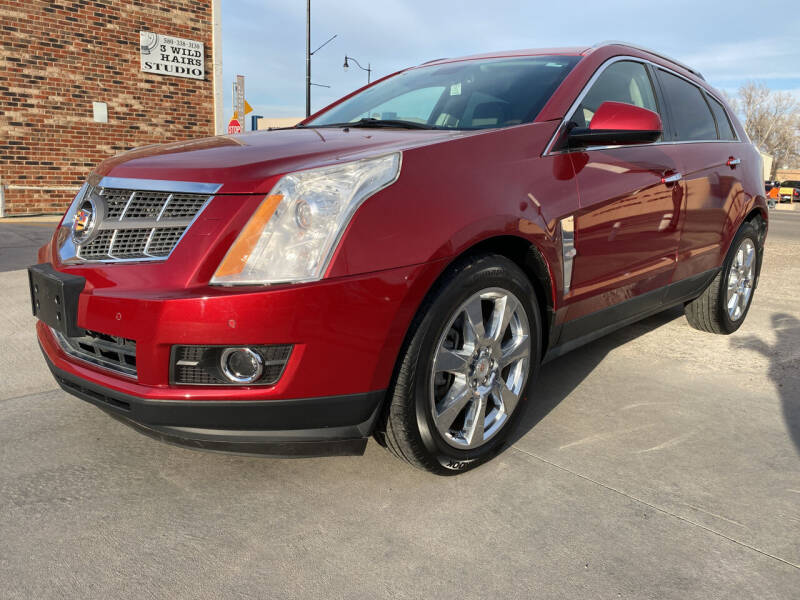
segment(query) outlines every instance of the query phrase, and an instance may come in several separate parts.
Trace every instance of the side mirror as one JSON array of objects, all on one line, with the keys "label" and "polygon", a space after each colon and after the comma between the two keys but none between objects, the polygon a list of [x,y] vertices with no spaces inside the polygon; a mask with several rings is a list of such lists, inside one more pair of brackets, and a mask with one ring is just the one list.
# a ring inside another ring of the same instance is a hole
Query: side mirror
[{"label": "side mirror", "polygon": [[594,115],[588,128],[574,128],[568,132],[568,145],[581,147],[590,146],[621,145],[647,143],[656,141],[663,133],[662,123],[659,115],[650,110],[619,102],[608,101],[602,103]]}]

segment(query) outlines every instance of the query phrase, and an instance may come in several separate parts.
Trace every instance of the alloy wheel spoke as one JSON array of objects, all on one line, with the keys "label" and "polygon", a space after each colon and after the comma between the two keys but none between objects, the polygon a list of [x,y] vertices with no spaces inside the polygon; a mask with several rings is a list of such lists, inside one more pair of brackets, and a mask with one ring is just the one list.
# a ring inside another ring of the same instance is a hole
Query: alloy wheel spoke
[{"label": "alloy wheel spoke", "polygon": [[739,294],[740,298],[739,306],[740,308],[740,314],[743,314],[747,307],[750,295],[750,288],[746,288]]},{"label": "alloy wheel spoke", "polygon": [[515,408],[519,400],[519,395],[512,390],[508,388],[506,382],[499,378],[497,379],[496,385],[496,389],[502,403],[503,409],[506,414],[510,414]]},{"label": "alloy wheel spoke", "polygon": [[476,398],[467,412],[463,434],[468,447],[479,445],[483,442],[484,437],[485,419],[486,415],[487,397],[484,395]]},{"label": "alloy wheel spoke", "polygon": [[464,322],[466,328],[472,337],[474,341],[479,341],[485,339],[485,329],[483,319],[483,315],[481,303],[481,298],[475,295],[467,304],[464,308],[464,313],[465,317]]},{"label": "alloy wheel spoke", "polygon": [[434,419],[437,428],[443,436],[447,433],[458,415],[473,397],[472,391],[465,384],[459,385],[454,384],[450,389],[443,401],[441,409],[438,409]]},{"label": "alloy wheel spoke", "polygon": [[495,300],[490,337],[495,342],[501,342],[505,332],[515,313],[519,308],[519,304],[515,298],[509,295],[506,295]]},{"label": "alloy wheel spoke", "polygon": [[466,373],[468,366],[468,361],[471,355],[442,347],[438,351],[435,361],[434,372]]},{"label": "alloy wheel spoke", "polygon": [[512,342],[502,349],[502,353],[500,359],[498,360],[501,370],[521,359],[526,358],[530,355],[530,338],[526,335],[522,335],[512,340]]},{"label": "alloy wheel spoke", "polygon": [[727,306],[729,311],[732,314],[738,304],[739,300],[739,293],[736,291],[734,291],[729,298]]},{"label": "alloy wheel spoke", "polygon": [[749,270],[753,262],[755,254],[754,248],[748,244],[743,262],[743,266]]}]

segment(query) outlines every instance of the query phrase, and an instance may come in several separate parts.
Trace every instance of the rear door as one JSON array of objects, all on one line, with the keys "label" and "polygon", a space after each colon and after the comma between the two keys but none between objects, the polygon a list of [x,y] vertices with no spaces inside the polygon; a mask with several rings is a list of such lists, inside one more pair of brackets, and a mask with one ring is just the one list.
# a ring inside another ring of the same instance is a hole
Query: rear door
[{"label": "rear door", "polygon": [[[592,148],[571,153],[579,190],[580,210],[574,217],[574,239],[575,249],[569,295],[571,301],[568,319],[570,320],[638,298],[637,302],[628,305],[634,313],[644,312],[661,302],[658,291],[672,280],[679,239],[679,222],[682,197],[681,183],[664,183],[662,179],[676,173],[679,167],[673,155],[665,151],[662,145],[652,143],[632,146]],[[650,72],[643,63],[627,58],[609,64],[599,75],[570,118],[578,127],[588,127],[597,108],[605,101],[623,102],[661,113]],[[627,309],[614,311],[610,319],[628,318]]]},{"label": "rear door", "polygon": [[672,72],[657,67],[656,72],[670,115],[670,130],[667,135],[672,144],[665,146],[679,164],[685,191],[685,196],[675,281],[679,281],[715,268],[720,265],[724,241],[730,238],[730,229],[736,225],[729,221],[729,215],[738,213],[730,209],[738,202],[743,204],[747,200],[738,178],[741,167],[737,162],[744,159],[743,150],[722,104],[695,84]]}]

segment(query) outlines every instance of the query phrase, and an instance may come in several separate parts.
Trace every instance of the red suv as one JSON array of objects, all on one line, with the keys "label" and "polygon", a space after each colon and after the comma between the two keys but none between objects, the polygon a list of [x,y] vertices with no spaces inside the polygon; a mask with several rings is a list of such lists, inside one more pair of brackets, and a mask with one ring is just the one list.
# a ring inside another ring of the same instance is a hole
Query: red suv
[{"label": "red suv", "polygon": [[729,334],[743,324],[758,278],[768,221],[760,156],[723,98],[694,70],[655,53],[617,42],[588,48],[517,51],[434,61],[393,74],[344,98],[292,128],[137,149],[104,162],[90,176],[29,274],[38,338],[52,372],[62,388],[155,438],[198,448],[275,455],[359,454],[372,434],[400,459],[437,473],[454,473],[476,466],[498,452],[526,404],[535,402],[538,365],[622,326],[675,305],[685,305],[689,324],[707,332]]}]

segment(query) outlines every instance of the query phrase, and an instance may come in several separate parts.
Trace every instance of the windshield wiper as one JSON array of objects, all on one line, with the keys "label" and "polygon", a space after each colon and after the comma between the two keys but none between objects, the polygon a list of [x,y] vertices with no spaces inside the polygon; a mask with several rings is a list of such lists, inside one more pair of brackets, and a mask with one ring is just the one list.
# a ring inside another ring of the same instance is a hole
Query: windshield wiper
[{"label": "windshield wiper", "polygon": [[361,128],[378,127],[407,128],[405,129],[438,129],[437,127],[412,121],[392,119],[379,119],[370,117],[368,118],[363,118],[353,122],[337,123],[321,125],[318,127],[357,127]]}]

